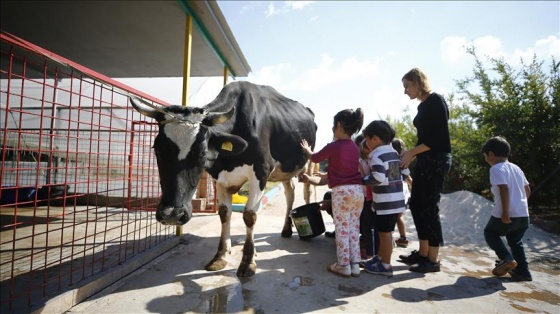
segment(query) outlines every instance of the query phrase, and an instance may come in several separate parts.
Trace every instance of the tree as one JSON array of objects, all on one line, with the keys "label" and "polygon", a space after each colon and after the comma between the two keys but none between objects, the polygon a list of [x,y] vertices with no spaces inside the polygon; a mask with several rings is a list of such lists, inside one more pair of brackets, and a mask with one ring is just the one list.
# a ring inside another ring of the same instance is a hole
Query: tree
[{"label": "tree", "polygon": [[[486,180],[471,179],[467,185],[476,192],[485,190],[482,182],[488,182],[488,172],[480,151],[481,146],[487,138],[498,135],[505,137],[513,148],[509,160],[522,168],[533,188],[540,187],[531,198],[531,204],[556,205],[560,204],[560,175],[557,170],[560,163],[560,80],[560,62],[552,58],[549,75],[542,70],[544,61],[539,61],[535,55],[529,64],[522,60],[520,69],[515,69],[500,58],[492,58],[488,60],[489,68],[485,66],[475,53],[475,49],[471,47],[466,50],[475,58],[474,76],[457,81],[457,100],[453,94],[449,103],[460,102],[453,105],[452,128],[454,164],[451,171],[466,177],[475,176]],[[556,175],[550,178],[555,171]]]},{"label": "tree", "polygon": [[416,134],[416,130],[412,122],[412,117],[407,113],[399,120],[393,120],[387,115],[386,121],[395,129],[396,133],[395,137],[403,140],[405,144],[407,149],[409,149],[415,146],[417,141]]}]

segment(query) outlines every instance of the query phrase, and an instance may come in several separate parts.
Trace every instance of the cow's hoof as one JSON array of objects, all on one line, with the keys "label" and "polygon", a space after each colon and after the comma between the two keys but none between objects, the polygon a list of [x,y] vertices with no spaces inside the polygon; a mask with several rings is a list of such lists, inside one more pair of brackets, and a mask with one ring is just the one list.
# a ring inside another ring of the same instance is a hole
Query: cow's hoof
[{"label": "cow's hoof", "polygon": [[208,263],[205,267],[205,270],[208,271],[216,271],[224,269],[227,265],[227,261],[225,259],[221,258],[214,258],[213,260]]},{"label": "cow's hoof", "polygon": [[252,262],[253,263],[241,263],[236,273],[238,277],[249,277],[253,276],[256,272],[256,263]]},{"label": "cow's hoof", "polygon": [[292,236],[293,232],[291,228],[289,229],[283,229],[281,235],[283,237],[287,238]]}]

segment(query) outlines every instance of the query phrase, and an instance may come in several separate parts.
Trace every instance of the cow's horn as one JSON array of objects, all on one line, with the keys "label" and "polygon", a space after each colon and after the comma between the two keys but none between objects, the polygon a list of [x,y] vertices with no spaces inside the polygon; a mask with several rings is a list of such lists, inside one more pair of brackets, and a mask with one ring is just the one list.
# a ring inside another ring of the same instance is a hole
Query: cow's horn
[{"label": "cow's horn", "polygon": [[203,125],[210,126],[223,123],[227,121],[234,115],[235,111],[235,106],[231,106],[233,107],[227,112],[212,112],[207,114],[207,115],[202,122]]},{"label": "cow's horn", "polygon": [[129,97],[132,106],[141,114],[151,118],[156,118],[158,112],[162,109],[158,110],[158,108],[162,106],[160,106],[155,104],[149,104],[142,100],[134,97]]}]

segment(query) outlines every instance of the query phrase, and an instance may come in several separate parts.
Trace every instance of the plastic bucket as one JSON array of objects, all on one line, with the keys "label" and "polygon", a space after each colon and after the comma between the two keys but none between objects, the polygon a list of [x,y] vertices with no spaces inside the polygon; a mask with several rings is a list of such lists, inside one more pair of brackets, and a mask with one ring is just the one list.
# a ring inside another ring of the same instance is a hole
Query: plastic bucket
[{"label": "plastic bucket", "polygon": [[290,215],[293,221],[298,233],[300,239],[310,239],[319,235],[325,232],[325,228],[324,223],[320,209],[320,203],[311,203],[299,207],[294,209],[290,211]]}]

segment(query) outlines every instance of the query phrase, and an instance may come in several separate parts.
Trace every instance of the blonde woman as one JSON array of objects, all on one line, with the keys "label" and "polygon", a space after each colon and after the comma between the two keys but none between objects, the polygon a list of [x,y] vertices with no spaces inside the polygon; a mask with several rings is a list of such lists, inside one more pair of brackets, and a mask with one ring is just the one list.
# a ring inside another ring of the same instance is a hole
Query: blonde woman
[{"label": "blonde woman", "polygon": [[439,249],[444,243],[438,205],[445,175],[449,172],[451,165],[451,148],[448,123],[449,113],[447,103],[442,95],[432,92],[427,75],[421,69],[413,68],[403,76],[402,80],[404,91],[410,98],[419,100],[418,110],[413,122],[417,132],[417,141],[416,146],[403,152],[401,156],[401,168],[407,168],[414,157],[417,159],[412,176],[413,182],[409,206],[417,232],[419,241],[419,251],[413,251],[410,255],[399,255],[401,261],[409,265],[418,264],[409,268],[410,271],[424,273],[440,271]]}]

